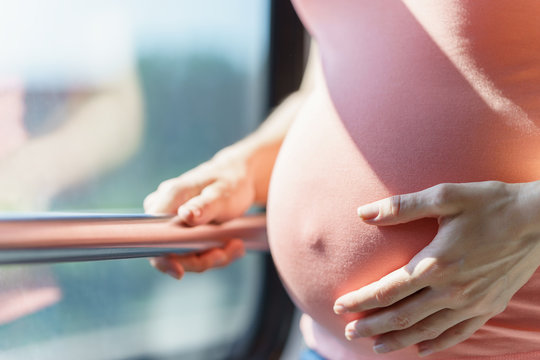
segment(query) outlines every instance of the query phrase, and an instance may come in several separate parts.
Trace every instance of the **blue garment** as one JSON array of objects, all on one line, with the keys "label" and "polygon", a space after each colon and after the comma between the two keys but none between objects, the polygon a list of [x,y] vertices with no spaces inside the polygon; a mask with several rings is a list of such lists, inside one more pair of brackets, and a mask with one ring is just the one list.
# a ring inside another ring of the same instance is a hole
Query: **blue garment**
[{"label": "blue garment", "polygon": [[302,352],[302,353],[299,360],[327,360],[315,351],[311,349],[307,349]]}]

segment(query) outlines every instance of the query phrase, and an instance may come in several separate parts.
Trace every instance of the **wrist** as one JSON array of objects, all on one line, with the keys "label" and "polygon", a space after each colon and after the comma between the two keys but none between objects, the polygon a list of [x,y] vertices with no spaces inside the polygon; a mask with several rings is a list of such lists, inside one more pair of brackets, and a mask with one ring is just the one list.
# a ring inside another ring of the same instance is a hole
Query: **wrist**
[{"label": "wrist", "polygon": [[245,168],[247,177],[252,177],[255,171],[254,167],[255,159],[257,156],[257,148],[251,144],[247,143],[243,140],[231,145],[224,148],[219,151],[213,156],[212,161],[222,162],[223,163],[232,165],[233,164],[239,165]]},{"label": "wrist", "polygon": [[248,137],[220,151],[214,156],[214,160],[241,163],[245,170],[248,178],[248,182],[253,188],[255,195],[255,203],[262,205],[266,204],[267,197],[270,179],[274,163],[280,148],[282,142],[273,142],[263,141],[255,136],[248,136]]},{"label": "wrist", "polygon": [[540,181],[536,181],[532,182],[509,185],[516,188],[516,193],[517,193],[514,204],[516,208],[516,212],[519,217],[519,223],[521,226],[523,235],[529,237],[538,238],[540,241]]}]

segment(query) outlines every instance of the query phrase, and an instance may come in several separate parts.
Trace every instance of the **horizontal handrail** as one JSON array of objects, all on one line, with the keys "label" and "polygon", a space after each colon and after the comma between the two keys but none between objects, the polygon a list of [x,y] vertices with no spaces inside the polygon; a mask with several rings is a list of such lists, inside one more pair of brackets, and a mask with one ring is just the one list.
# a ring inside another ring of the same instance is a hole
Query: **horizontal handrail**
[{"label": "horizontal handrail", "polygon": [[266,239],[266,219],[264,215],[246,216],[221,224],[212,224],[190,227],[180,225],[175,218],[143,215],[101,214],[50,214],[48,215],[21,215],[0,217],[0,264],[81,261],[116,259],[157,256],[169,253],[185,253],[223,245],[226,240],[233,238],[243,238],[247,250],[268,251],[268,246]]}]

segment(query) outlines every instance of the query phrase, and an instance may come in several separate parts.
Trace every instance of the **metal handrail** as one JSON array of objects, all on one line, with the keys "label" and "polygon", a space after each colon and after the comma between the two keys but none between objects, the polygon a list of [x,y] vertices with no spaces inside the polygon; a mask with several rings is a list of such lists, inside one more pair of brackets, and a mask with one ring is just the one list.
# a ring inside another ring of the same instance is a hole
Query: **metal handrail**
[{"label": "metal handrail", "polygon": [[192,227],[183,226],[173,217],[151,216],[140,214],[133,215],[115,214],[31,214],[0,216],[0,264],[11,264],[103,260],[157,256],[169,253],[182,253],[201,250],[222,245],[230,238],[243,238],[247,250],[258,251],[268,251],[266,236],[266,222],[265,215],[246,216],[219,225],[211,224]]}]

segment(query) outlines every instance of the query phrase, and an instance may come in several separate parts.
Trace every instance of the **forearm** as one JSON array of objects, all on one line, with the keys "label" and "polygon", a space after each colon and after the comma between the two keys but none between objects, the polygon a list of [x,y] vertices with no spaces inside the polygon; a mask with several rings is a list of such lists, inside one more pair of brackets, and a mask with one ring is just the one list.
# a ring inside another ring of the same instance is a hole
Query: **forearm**
[{"label": "forearm", "polygon": [[300,90],[290,95],[280,106],[275,109],[264,123],[253,133],[233,146],[234,150],[243,153],[247,158],[249,168],[254,182],[255,190],[255,202],[261,204],[265,204],[266,202],[271,174],[275,162],[280,148],[286,135],[298,112],[308,95],[305,91]]},{"label": "forearm", "polygon": [[317,45],[312,41],[309,58],[300,88],[288,97],[274,110],[263,124],[252,134],[235,144],[219,152],[216,156],[231,154],[246,157],[253,180],[256,194],[254,202],[265,205],[266,201],[271,174],[281,145],[290,127],[303,104],[317,86],[322,83],[322,68]]}]

